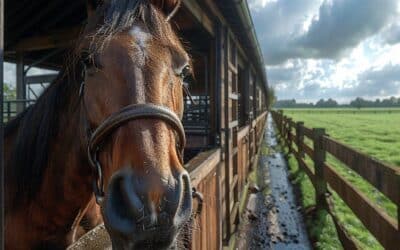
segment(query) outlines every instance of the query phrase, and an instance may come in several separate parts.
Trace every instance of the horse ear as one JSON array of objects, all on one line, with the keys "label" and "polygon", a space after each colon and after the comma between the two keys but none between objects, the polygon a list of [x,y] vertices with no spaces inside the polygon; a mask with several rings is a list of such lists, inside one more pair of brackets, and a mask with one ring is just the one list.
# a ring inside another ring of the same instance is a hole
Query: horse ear
[{"label": "horse ear", "polygon": [[181,0],[150,0],[151,4],[159,8],[164,12],[166,16],[170,18],[174,15],[176,11],[179,7],[181,2]]}]

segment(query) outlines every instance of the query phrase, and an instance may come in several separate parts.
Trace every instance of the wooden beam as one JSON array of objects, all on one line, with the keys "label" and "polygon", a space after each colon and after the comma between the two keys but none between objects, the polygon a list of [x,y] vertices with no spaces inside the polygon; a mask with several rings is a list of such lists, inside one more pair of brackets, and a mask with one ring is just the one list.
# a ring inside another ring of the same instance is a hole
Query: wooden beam
[{"label": "wooden beam", "polygon": [[207,16],[196,1],[183,1],[183,7],[187,9],[196,19],[196,21],[200,23],[210,34],[214,36],[215,34],[214,29],[214,25],[210,18]]},{"label": "wooden beam", "polygon": [[71,45],[78,37],[81,31],[81,27],[75,27],[68,29],[59,31],[53,34],[46,35],[27,38],[20,41],[12,48],[9,50],[13,51],[22,52],[42,50],[57,48],[67,47]]},{"label": "wooden beam", "polygon": [[52,11],[58,7],[59,7],[60,3],[60,1],[48,1],[48,5],[47,3],[42,9],[41,7],[39,12],[35,13],[29,20],[19,27],[18,27],[14,30],[10,36],[10,43],[6,45],[9,46],[11,45],[9,44],[13,44],[18,41],[18,38],[23,36],[24,32],[33,28],[35,24],[47,15]]}]

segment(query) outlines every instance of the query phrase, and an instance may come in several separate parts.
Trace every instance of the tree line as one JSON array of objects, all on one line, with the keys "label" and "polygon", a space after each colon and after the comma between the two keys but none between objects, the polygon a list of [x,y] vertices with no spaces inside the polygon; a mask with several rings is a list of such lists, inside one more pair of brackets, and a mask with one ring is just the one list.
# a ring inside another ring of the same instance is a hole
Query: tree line
[{"label": "tree line", "polygon": [[351,107],[360,109],[362,108],[366,108],[389,107],[400,107],[400,98],[392,97],[385,99],[376,99],[376,101],[363,99],[362,97],[358,97],[353,100],[348,104],[340,104],[335,100],[331,98],[327,99],[328,100],[322,99],[315,103],[306,103],[298,102],[294,99],[282,100],[277,100],[274,104],[274,108],[330,108]]}]

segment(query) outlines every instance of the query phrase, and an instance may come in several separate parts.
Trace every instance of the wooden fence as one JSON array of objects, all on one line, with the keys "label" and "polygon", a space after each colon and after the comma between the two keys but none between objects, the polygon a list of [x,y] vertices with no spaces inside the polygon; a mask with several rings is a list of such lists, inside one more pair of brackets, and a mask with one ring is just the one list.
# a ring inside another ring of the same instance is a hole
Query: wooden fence
[{"label": "wooden fence", "polygon": [[[196,218],[193,223],[193,230],[189,244],[189,249],[221,249],[224,244],[226,245],[224,228],[228,227],[227,222],[230,227],[235,229],[240,220],[239,209],[235,210],[230,207],[228,211],[226,204],[235,206],[234,197],[241,197],[245,194],[244,189],[247,178],[252,165],[255,163],[256,155],[259,150],[265,127],[266,117],[266,111],[250,124],[241,128],[235,141],[237,149],[238,160],[233,163],[238,172],[237,177],[233,181],[233,188],[225,189],[225,182],[228,172],[224,171],[225,164],[221,148],[217,148],[201,153],[188,162],[186,167],[190,174],[191,178],[192,186],[202,193],[204,199],[202,211]],[[229,221],[225,220],[227,214],[230,214]],[[197,206],[196,201],[193,202],[194,210]],[[231,197],[231,199],[226,199],[226,197]]]},{"label": "wooden fence", "polygon": [[[325,129],[317,128],[312,129],[305,127],[303,122],[294,122],[291,118],[284,116],[282,111],[271,111],[272,115],[280,134],[289,150],[295,157],[301,170],[307,174],[316,190],[316,204],[318,209],[326,209],[332,217],[340,240],[345,249],[360,249],[352,237],[346,230],[343,225],[339,220],[334,210],[334,204],[329,195],[329,189],[334,190],[345,203],[351,208],[354,213],[369,231],[380,243],[386,249],[400,249],[400,169],[385,164],[342,143],[331,138],[325,133]],[[358,188],[340,175],[338,171],[327,163],[326,158],[327,152],[331,155],[358,174],[359,176],[372,185],[398,206],[397,221],[388,215],[379,207],[358,190]],[[314,164],[314,169],[305,162],[305,155],[308,155],[312,160]],[[305,143],[305,138],[312,140],[313,148]],[[297,150],[292,146],[296,145]]]}]

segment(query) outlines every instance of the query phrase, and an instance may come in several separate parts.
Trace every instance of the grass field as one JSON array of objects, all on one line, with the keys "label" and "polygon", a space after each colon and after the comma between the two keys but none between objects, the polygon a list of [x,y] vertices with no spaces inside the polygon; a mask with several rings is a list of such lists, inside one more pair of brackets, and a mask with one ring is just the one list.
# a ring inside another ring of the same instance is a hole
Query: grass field
[{"label": "grass field", "polygon": [[[348,109],[286,109],[283,113],[297,121],[304,121],[306,127],[313,128],[325,128],[327,133],[332,137],[363,152],[389,164],[400,168],[400,109],[364,109],[360,110]],[[373,236],[370,234],[352,212],[336,194],[333,195],[336,212],[348,231],[358,242],[362,249],[383,249]],[[344,177],[356,186],[369,198],[393,218],[397,218],[397,207],[382,194],[368,183],[360,178],[357,174],[349,169],[329,155],[327,159],[330,165],[333,165],[340,173]],[[330,217],[322,211],[312,219],[308,219],[308,227],[312,238],[317,242],[316,247],[320,249],[340,249],[340,243],[337,238],[335,229]],[[313,186],[307,177],[302,173],[298,171],[297,163],[291,155],[289,160],[292,176],[300,188],[303,197],[302,201],[305,208],[312,207],[315,203]],[[312,166],[311,158],[305,160]]]}]

